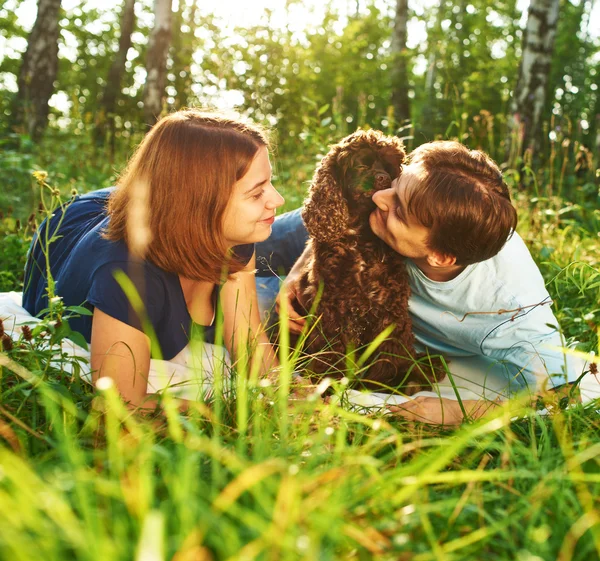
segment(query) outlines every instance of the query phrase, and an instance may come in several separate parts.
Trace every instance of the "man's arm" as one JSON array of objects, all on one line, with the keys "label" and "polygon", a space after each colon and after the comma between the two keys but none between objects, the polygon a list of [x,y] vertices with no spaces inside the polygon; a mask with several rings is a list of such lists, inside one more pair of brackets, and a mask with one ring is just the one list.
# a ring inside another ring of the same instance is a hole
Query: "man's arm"
[{"label": "man's arm", "polygon": [[290,321],[289,328],[291,332],[299,334],[302,330],[305,324],[306,319],[296,311],[293,306],[293,302],[297,298],[298,284],[301,273],[313,253],[312,246],[309,242],[303,252],[296,262],[283,282],[281,289],[276,299],[276,311],[281,314],[282,300],[285,299],[287,312]]}]

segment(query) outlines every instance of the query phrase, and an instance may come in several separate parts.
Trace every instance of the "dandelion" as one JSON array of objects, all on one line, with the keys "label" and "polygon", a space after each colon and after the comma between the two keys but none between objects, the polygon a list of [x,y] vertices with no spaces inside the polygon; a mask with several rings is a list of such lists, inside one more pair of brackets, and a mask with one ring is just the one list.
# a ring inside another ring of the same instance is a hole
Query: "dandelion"
[{"label": "dandelion", "polygon": [[78,195],[78,193],[77,189],[73,188],[71,190],[71,195],[74,197]]},{"label": "dandelion", "polygon": [[36,180],[40,183],[44,182],[48,177],[48,173],[45,171],[41,170],[39,171],[34,171],[32,175]]},{"label": "dandelion", "polygon": [[13,344],[12,340],[8,334],[4,333],[1,338],[2,345],[2,349],[6,352],[10,352],[13,348]]}]

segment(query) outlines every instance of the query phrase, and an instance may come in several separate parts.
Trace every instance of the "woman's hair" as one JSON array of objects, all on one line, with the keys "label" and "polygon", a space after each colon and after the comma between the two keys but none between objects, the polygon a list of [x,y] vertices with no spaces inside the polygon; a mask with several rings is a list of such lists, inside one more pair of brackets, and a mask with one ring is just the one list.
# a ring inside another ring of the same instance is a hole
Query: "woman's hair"
[{"label": "woman's hair", "polygon": [[511,202],[508,188],[496,163],[484,152],[469,149],[460,143],[452,141],[436,141],[419,146],[409,155],[409,161],[414,172],[407,187],[407,210],[424,226],[430,229],[428,247],[445,255],[455,256],[457,265],[467,265],[485,260],[494,256],[498,253],[516,227],[517,213]]},{"label": "woman's hair", "polygon": [[266,134],[261,128],[217,115],[190,109],[176,112],[161,119],[142,140],[117,183],[118,187],[111,196],[108,203],[109,223],[105,236],[111,240],[124,240],[131,250],[137,248],[141,237],[143,246],[142,257],[164,270],[195,280],[217,282],[222,278],[224,265],[227,264],[227,274],[233,274],[245,266],[233,258],[228,261],[229,253],[222,230],[223,216],[233,191],[234,184],[245,175],[260,148],[269,146]]}]

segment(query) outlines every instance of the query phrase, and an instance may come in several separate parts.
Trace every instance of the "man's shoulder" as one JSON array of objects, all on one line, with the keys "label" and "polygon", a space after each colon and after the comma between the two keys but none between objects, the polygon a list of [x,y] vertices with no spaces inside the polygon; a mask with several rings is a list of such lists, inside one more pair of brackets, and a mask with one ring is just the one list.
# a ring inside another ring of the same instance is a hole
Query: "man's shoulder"
[{"label": "man's shoulder", "polygon": [[516,296],[545,291],[545,283],[541,273],[524,241],[516,231],[511,236],[499,253],[493,257],[476,265],[482,274],[493,280],[498,287],[503,287]]}]

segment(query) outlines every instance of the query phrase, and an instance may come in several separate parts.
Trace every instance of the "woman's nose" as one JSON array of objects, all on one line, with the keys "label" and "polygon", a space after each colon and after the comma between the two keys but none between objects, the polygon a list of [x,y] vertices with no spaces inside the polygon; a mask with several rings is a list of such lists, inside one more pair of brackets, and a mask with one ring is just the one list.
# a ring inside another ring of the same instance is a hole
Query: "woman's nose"
[{"label": "woman's nose", "polygon": [[270,195],[267,206],[270,208],[275,209],[283,205],[285,200],[279,192],[275,189],[273,185],[271,185],[272,192]]}]

